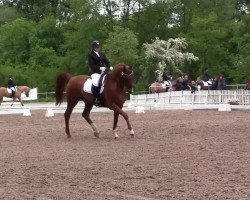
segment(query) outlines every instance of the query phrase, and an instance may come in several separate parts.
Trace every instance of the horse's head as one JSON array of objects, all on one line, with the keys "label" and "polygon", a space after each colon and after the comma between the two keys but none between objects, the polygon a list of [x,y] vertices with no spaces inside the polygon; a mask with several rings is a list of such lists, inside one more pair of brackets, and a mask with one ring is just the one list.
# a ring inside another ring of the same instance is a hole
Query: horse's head
[{"label": "horse's head", "polygon": [[28,86],[25,90],[25,93],[26,97],[29,97],[30,89]]},{"label": "horse's head", "polygon": [[26,97],[29,97],[30,88],[26,86],[18,86],[18,88],[21,92],[22,94],[24,92]]},{"label": "horse's head", "polygon": [[133,84],[134,74],[132,66],[127,65],[123,64],[119,64],[114,68],[114,72],[112,73],[116,74],[114,75],[120,79],[120,82],[122,87],[126,87],[129,91],[130,93],[132,90]]}]

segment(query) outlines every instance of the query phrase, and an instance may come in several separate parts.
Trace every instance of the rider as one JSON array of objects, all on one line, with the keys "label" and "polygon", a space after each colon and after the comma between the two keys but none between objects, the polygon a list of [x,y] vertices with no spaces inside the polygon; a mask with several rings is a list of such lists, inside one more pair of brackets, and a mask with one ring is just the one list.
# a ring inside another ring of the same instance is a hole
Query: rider
[{"label": "rider", "polygon": [[12,98],[13,98],[16,92],[16,88],[15,90],[16,85],[13,80],[12,77],[12,76],[10,73],[8,80],[8,84],[7,85],[9,86],[7,86],[10,90],[11,88],[11,94],[12,92],[11,97]]},{"label": "rider", "polygon": [[168,71],[165,69],[164,68],[163,77],[163,82],[169,90],[172,86],[172,81],[171,83],[172,79],[172,75],[170,75],[172,74],[168,75]]},{"label": "rider", "polygon": [[95,84],[93,83],[92,87],[92,91],[95,99],[94,104],[98,106],[100,105],[100,96],[99,94],[101,86],[102,77],[109,71],[110,67],[110,63],[108,59],[106,58],[105,54],[100,51],[100,45],[99,41],[95,40],[94,42],[93,40],[91,47],[92,47],[91,51],[88,56],[88,63],[91,69],[91,77],[94,83],[95,82],[97,83]]}]

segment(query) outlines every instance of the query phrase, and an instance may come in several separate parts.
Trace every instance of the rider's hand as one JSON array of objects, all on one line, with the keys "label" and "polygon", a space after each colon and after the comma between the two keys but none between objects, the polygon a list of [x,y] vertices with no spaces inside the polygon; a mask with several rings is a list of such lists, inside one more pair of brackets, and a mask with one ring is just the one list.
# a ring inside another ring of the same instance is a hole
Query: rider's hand
[{"label": "rider's hand", "polygon": [[105,71],[106,67],[100,67],[101,72],[102,71]]},{"label": "rider's hand", "polygon": [[113,68],[114,67],[110,66],[110,70],[113,70]]}]

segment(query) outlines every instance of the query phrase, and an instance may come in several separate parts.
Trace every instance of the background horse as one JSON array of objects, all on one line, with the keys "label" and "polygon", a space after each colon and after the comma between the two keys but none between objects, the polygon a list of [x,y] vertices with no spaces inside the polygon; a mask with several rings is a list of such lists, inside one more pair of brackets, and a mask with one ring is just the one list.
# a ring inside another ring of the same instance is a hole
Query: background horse
[{"label": "background horse", "polygon": [[208,81],[206,81],[206,82],[199,77],[198,77],[196,81],[196,84],[200,86],[201,88],[201,90],[216,90],[217,88],[218,82],[217,78],[213,79],[211,79]]},{"label": "background horse", "polygon": [[158,93],[167,92],[168,90],[168,89],[163,83],[159,82],[155,82],[151,84],[150,87],[150,93]]},{"label": "background horse", "polygon": [[29,97],[30,88],[26,86],[18,86],[17,85],[16,90],[14,97],[11,97],[12,93],[11,92],[9,93],[7,89],[8,88],[2,87],[0,87],[0,106],[3,100],[3,97],[12,98],[13,100],[12,104],[11,105],[12,107],[17,98],[23,107],[23,103],[21,99],[21,94],[24,93],[25,93],[26,97]]},{"label": "background horse", "polygon": [[172,86],[170,87],[164,85],[163,83],[159,82],[155,82],[151,84],[149,88],[151,94],[152,93],[160,93],[165,92],[178,91],[182,90],[182,86],[183,78],[181,77],[178,78],[174,80],[171,80],[171,82]]},{"label": "background horse", "polygon": [[[104,83],[104,90],[102,94],[104,101],[102,106],[106,107],[114,111],[113,133],[117,139],[118,135],[116,132],[117,125],[119,114],[123,116],[127,123],[128,128],[130,131],[131,138],[134,136],[134,132],[129,121],[128,115],[122,110],[123,105],[126,99],[126,88],[129,90],[132,90],[133,78],[134,75],[132,67],[124,64],[118,64],[111,72],[107,74]],[[91,126],[93,130],[96,137],[99,137],[99,132],[90,117],[90,112],[93,107],[94,102],[94,98],[92,94],[83,91],[83,86],[86,81],[89,77],[85,75],[73,76],[66,72],[64,72],[57,77],[55,94],[56,100],[56,105],[60,105],[63,101],[63,93],[66,89],[67,99],[67,106],[66,110],[64,114],[65,120],[65,131],[68,138],[72,138],[69,129],[69,120],[73,109],[80,100],[85,101],[85,106],[82,115],[85,119]]]}]

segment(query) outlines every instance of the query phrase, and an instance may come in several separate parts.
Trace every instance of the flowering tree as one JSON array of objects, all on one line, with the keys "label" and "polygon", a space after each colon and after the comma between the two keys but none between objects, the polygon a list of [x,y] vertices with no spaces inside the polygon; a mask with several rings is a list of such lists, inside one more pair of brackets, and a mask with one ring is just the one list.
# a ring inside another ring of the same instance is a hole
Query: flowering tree
[{"label": "flowering tree", "polygon": [[188,62],[191,63],[191,61],[197,61],[198,57],[194,56],[193,53],[191,53],[185,52],[188,46],[185,39],[183,38],[174,38],[176,39],[171,38],[167,41],[163,40],[159,40],[159,37],[154,40],[152,44],[145,43],[144,46],[146,50],[146,58],[150,60],[157,65],[157,70],[159,71],[157,79],[160,81],[162,80],[163,71],[166,70],[175,74],[183,74],[182,71],[183,65],[184,67],[184,62]]}]

